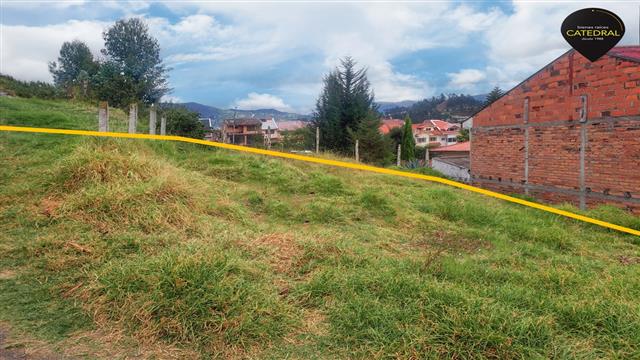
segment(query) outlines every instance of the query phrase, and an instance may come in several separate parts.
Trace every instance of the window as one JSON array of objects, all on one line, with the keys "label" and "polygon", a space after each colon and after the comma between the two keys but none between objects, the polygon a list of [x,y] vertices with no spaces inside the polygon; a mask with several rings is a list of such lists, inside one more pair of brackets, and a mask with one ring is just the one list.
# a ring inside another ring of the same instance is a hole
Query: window
[{"label": "window", "polygon": [[436,141],[437,141],[437,138],[435,137],[430,137],[430,141],[433,141],[431,142]]},{"label": "window", "polygon": [[448,138],[447,141],[450,142],[455,142],[456,140],[456,138]]},{"label": "window", "polygon": [[426,139],[424,138],[418,138],[417,141],[418,143],[422,143],[426,142]]}]

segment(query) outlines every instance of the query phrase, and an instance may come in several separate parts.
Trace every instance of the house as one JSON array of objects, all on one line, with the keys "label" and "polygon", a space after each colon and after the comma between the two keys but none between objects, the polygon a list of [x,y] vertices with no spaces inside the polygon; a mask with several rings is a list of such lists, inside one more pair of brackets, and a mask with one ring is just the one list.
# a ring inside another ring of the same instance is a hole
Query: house
[{"label": "house", "polygon": [[470,142],[466,141],[452,145],[435,148],[430,150],[430,164],[432,168],[439,171],[445,175],[456,180],[464,182],[470,182]]},{"label": "house", "polygon": [[432,147],[453,145],[453,144],[457,143],[457,137],[460,131],[460,125],[451,123],[441,120],[426,120],[421,123],[413,125],[413,131],[417,146],[424,147],[428,145]]},{"label": "house", "polygon": [[396,119],[383,119],[379,128],[380,133],[384,135],[388,134],[393,128],[401,128],[404,124],[404,120]]},{"label": "house", "polygon": [[261,123],[261,129],[264,139],[265,143],[270,143],[278,142],[280,138],[279,128],[276,122],[273,117],[269,119],[260,119]]},{"label": "house", "polygon": [[535,73],[494,102],[474,115],[471,133],[471,180],[476,185],[501,191],[524,193],[549,202],[570,202],[583,208],[604,203],[613,204],[640,213],[640,46],[623,46],[614,48],[595,62],[591,62],[573,50],[568,51]]},{"label": "house", "polygon": [[214,141],[220,141],[221,133],[219,129],[215,127],[215,120],[211,118],[199,118],[199,120],[202,124],[204,128],[205,133],[204,138],[205,140]]},{"label": "house", "polygon": [[298,120],[289,120],[287,121],[277,121],[278,128],[281,133],[287,131],[294,131],[298,129],[306,127],[309,123],[304,121]]},{"label": "house", "polygon": [[[460,130],[460,125],[451,123],[441,120],[424,120],[422,123],[412,124],[412,129],[417,147],[418,146],[424,147],[428,145],[431,147],[438,146],[445,146],[455,144]],[[394,119],[383,119],[379,129],[383,135],[389,133],[394,128],[401,128],[404,124],[404,120]]]},{"label": "house", "polygon": [[262,127],[262,122],[260,119],[252,118],[238,118],[236,119],[228,119],[223,122],[223,130],[222,128],[224,142],[234,144],[247,145],[254,144],[258,141],[263,142]]}]

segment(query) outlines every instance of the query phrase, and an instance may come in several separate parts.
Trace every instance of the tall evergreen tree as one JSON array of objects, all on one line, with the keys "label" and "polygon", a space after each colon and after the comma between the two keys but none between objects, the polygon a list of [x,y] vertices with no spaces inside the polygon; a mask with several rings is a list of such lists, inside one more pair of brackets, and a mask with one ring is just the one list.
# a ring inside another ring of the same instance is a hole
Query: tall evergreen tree
[{"label": "tall evergreen tree", "polygon": [[[170,91],[167,80],[167,69],[163,64],[160,55],[160,48],[156,39],[150,35],[146,24],[139,17],[125,20],[120,20],[104,32],[105,48],[101,51],[107,58],[107,68],[99,77],[104,85],[124,84],[125,86],[118,92],[127,94],[118,103],[126,105],[126,101],[131,100],[141,101],[145,103],[154,103]],[[109,78],[114,75],[119,79]]]},{"label": "tall evergreen tree", "polygon": [[415,159],[415,140],[413,135],[411,118],[409,116],[405,116],[405,123],[403,127],[401,149],[401,159],[408,161],[411,161]]},{"label": "tall evergreen tree", "polygon": [[76,40],[71,42],[64,42],[60,50],[58,59],[49,63],[49,70],[53,76],[54,84],[58,87],[65,90],[70,95],[74,87],[80,89],[84,95],[86,95],[89,79],[97,73],[99,67],[87,45],[80,41]]},{"label": "tall evergreen tree", "polygon": [[487,106],[491,104],[503,96],[504,93],[502,89],[501,89],[497,86],[496,85],[488,95],[487,94],[485,105]]},{"label": "tall evergreen tree", "polygon": [[[340,66],[324,77],[324,87],[316,105],[316,110],[314,116],[314,125],[320,128],[321,136],[321,147],[346,154],[352,151],[353,143],[350,135],[364,131],[360,122],[367,122],[371,127],[375,124],[369,117],[373,116],[377,119],[377,107],[374,102],[374,96],[366,75],[366,69],[356,67],[356,63],[350,56],[341,60]],[[378,131],[378,126],[373,130]]]}]

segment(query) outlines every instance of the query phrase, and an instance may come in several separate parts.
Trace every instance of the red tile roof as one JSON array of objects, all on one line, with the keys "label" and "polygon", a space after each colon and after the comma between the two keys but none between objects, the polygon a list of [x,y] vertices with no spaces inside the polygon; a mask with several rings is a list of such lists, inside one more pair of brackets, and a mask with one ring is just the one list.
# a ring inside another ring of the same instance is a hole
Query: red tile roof
[{"label": "red tile roof", "polygon": [[619,46],[615,47],[608,52],[608,55],[632,61],[640,62],[640,46]]},{"label": "red tile roof", "polygon": [[388,134],[393,128],[402,127],[404,124],[404,120],[396,119],[386,119],[381,121],[383,122],[379,128],[379,129],[382,134]]},{"label": "red tile roof", "polygon": [[452,145],[431,149],[430,151],[435,152],[469,152],[470,150],[470,141],[465,141],[467,142],[463,142]]},{"label": "red tile roof", "polygon": [[303,121],[297,120],[292,120],[290,121],[279,121],[277,122],[278,128],[280,131],[291,131],[302,128],[308,125],[308,123]]}]

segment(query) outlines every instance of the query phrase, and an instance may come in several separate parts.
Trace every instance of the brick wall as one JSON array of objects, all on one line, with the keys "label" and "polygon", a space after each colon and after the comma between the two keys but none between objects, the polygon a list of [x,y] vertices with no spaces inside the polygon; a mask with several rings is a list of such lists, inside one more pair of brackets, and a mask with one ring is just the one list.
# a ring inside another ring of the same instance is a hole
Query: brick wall
[{"label": "brick wall", "polygon": [[535,74],[475,116],[473,122],[471,149],[471,168],[472,182],[477,185],[502,191],[528,193],[542,200],[553,202],[568,202],[585,206],[604,203],[612,203],[640,212],[640,63],[606,55],[593,63],[571,50]]}]

